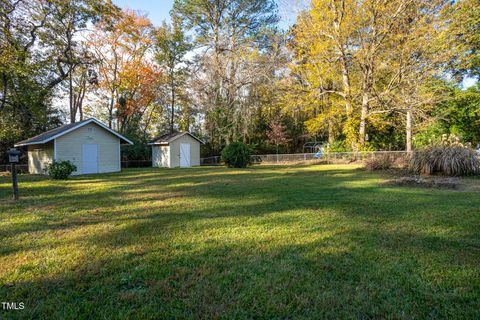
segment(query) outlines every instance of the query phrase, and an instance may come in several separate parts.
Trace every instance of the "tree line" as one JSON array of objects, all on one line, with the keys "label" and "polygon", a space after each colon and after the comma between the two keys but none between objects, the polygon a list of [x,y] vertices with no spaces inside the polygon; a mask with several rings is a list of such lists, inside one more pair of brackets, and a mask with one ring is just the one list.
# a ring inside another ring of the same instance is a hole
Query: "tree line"
[{"label": "tree line", "polygon": [[[94,116],[135,141],[136,145],[126,150],[125,158],[134,159],[149,158],[146,142],[158,135],[176,130],[193,132],[208,141],[203,151],[203,155],[218,155],[225,145],[235,141],[247,142],[256,153],[279,152],[301,152],[306,141],[329,142],[330,149],[338,151],[377,150],[409,150],[426,145],[445,134],[454,134],[473,144],[480,143],[480,88],[476,81],[480,74],[480,3],[476,0],[447,1],[441,0],[313,0],[298,15],[294,24],[287,31],[278,27],[280,16],[277,1],[270,0],[174,0],[170,21],[156,27],[143,13],[119,8],[107,0],[0,0],[0,148],[2,153],[15,142],[68,122],[75,122]],[[462,85],[465,78],[475,84],[466,90]]]}]

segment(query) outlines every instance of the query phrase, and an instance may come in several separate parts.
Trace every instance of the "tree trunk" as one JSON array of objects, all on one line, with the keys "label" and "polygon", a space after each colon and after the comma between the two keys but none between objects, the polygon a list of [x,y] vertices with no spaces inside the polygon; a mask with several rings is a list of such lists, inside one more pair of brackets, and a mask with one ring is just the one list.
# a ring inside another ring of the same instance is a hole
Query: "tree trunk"
[{"label": "tree trunk", "polygon": [[114,52],[114,61],[113,78],[112,83],[110,88],[111,92],[109,109],[109,128],[112,129],[113,121],[113,113],[117,88],[117,83],[118,63],[118,58],[116,50]]},{"label": "tree trunk", "polygon": [[359,143],[362,148],[365,144],[367,119],[369,111],[369,101],[370,97],[369,94],[371,87],[371,72],[372,68],[369,66],[367,66],[364,71],[363,81],[362,86],[362,99],[360,119],[359,132]]},{"label": "tree trunk", "polygon": [[343,89],[345,96],[345,108],[347,116],[347,118],[350,118],[352,111],[352,107],[350,98],[351,94],[350,81],[348,73],[346,57],[342,57],[342,78],[344,90]]},{"label": "tree trunk", "polygon": [[172,78],[171,87],[171,115],[170,132],[173,133],[174,131],[174,121],[175,103],[175,85],[173,80]]},{"label": "tree trunk", "polygon": [[70,117],[70,121],[71,123],[75,123],[76,121],[76,112],[75,99],[73,91],[73,79],[72,70],[70,70],[69,79],[69,99]]},{"label": "tree trunk", "polygon": [[362,102],[360,119],[359,136],[359,142],[360,146],[364,146],[365,144],[366,130],[366,123],[369,109],[368,106],[368,100],[369,98],[368,93],[364,92],[362,98]]},{"label": "tree trunk", "polygon": [[406,151],[408,152],[412,152],[413,149],[412,144],[412,110],[410,109],[408,109],[406,115]]},{"label": "tree trunk", "polygon": [[113,90],[112,89],[111,94],[109,108],[109,121],[108,119],[109,128],[112,129],[113,116],[114,100],[115,94]]},{"label": "tree trunk", "polygon": [[333,129],[333,123],[331,119],[329,119],[328,122],[328,142],[329,144],[333,143],[335,139]]},{"label": "tree trunk", "polygon": [[336,2],[332,2],[332,6],[335,16],[333,26],[335,31],[334,36],[338,44],[338,49],[341,54],[341,70],[342,74],[343,90],[345,102],[345,108],[347,119],[346,124],[343,129],[346,134],[347,142],[349,139],[353,151],[357,150],[356,141],[356,137],[352,134],[353,130],[348,126],[352,126],[351,121],[353,110],[351,96],[351,91],[349,71],[349,64],[347,50],[348,46],[346,40],[341,36],[342,32],[342,19],[345,14],[345,7],[343,4],[338,7]]},{"label": "tree trunk", "polygon": [[347,59],[344,53],[342,59],[342,78],[344,95],[345,103],[345,109],[347,117],[346,126],[345,124],[344,129],[347,133],[347,140],[350,140],[351,146],[354,152],[357,148],[355,138],[350,132],[355,132],[347,127],[351,125],[351,121],[353,110],[351,99],[351,92],[350,79],[348,69]]},{"label": "tree trunk", "polygon": [[184,128],[186,131],[190,131],[190,109],[187,105],[186,110],[187,116],[185,124],[187,126]]},{"label": "tree trunk", "polygon": [[86,83],[83,83],[82,86],[81,90],[76,109],[78,110],[79,116],[79,120],[82,121],[83,121],[84,116],[83,113],[83,102],[86,92],[87,88],[86,87]]},{"label": "tree trunk", "polygon": [[113,113],[111,107],[109,110],[109,117],[108,124],[110,129],[112,129],[112,123]]}]

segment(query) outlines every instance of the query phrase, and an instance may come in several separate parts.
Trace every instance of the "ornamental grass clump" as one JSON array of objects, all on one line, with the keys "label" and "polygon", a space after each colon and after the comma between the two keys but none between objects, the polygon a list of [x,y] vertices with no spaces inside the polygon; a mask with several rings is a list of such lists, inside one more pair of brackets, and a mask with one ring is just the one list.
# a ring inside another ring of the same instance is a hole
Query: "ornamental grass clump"
[{"label": "ornamental grass clump", "polygon": [[457,137],[452,136],[448,137],[444,136],[441,142],[423,149],[414,151],[409,166],[410,170],[418,174],[427,174],[425,175],[442,174],[448,176],[457,176],[472,175],[480,173],[480,164],[477,153],[469,146],[462,144]]}]

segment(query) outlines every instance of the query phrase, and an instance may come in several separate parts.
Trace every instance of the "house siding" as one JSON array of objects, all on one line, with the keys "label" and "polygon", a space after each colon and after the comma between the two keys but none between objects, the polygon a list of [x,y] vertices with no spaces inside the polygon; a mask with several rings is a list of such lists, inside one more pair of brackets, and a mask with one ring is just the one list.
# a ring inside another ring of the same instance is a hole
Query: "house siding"
[{"label": "house siding", "polygon": [[117,172],[121,171],[120,158],[120,139],[103,128],[94,123],[90,123],[81,127],[56,139],[56,158],[60,161],[70,161],[77,167],[77,171],[73,174],[82,174],[83,170],[82,165],[82,144],[98,144],[98,169],[99,173]]},{"label": "house siding", "polygon": [[161,146],[155,145],[153,146],[152,147],[152,163],[153,167],[169,167],[170,165],[170,150],[169,146]]},{"label": "house siding", "polygon": [[54,145],[53,141],[48,143],[39,145],[32,145],[28,146],[28,166],[30,174],[46,174],[45,170],[44,170],[49,163],[53,162],[54,158]]},{"label": "house siding", "polygon": [[180,144],[185,143],[190,144],[190,160],[191,166],[200,166],[200,142],[193,138],[187,134],[171,142],[170,143],[170,167],[180,167]]}]

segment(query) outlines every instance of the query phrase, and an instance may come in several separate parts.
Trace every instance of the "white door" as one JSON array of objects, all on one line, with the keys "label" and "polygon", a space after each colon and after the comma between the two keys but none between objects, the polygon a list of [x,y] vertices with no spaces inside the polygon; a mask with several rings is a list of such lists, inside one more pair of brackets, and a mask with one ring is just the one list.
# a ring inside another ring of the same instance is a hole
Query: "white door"
[{"label": "white door", "polygon": [[87,174],[98,173],[98,145],[96,144],[83,144],[82,147],[82,172],[83,174]]},{"label": "white door", "polygon": [[190,167],[190,144],[186,144],[182,143],[180,145],[180,167]]}]

